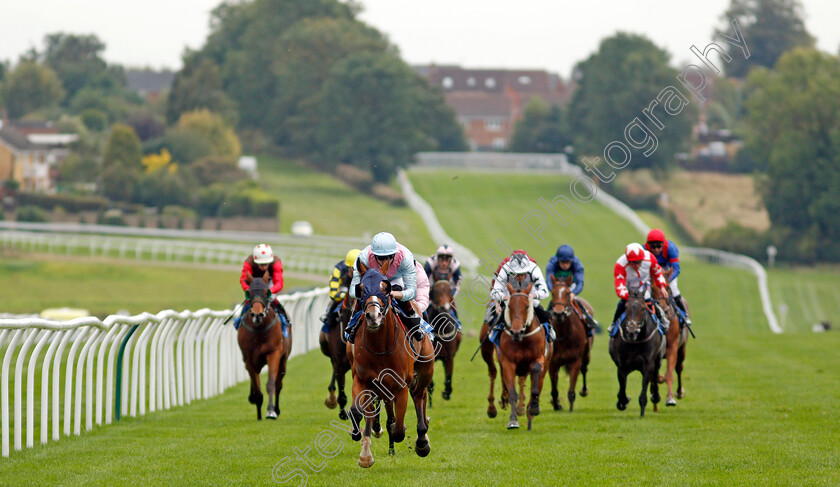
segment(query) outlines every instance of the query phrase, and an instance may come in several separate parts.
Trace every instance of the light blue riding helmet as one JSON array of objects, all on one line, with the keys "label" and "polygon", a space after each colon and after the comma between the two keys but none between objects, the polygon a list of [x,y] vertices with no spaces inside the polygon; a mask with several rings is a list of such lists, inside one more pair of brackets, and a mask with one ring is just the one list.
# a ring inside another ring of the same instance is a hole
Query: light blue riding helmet
[{"label": "light blue riding helmet", "polygon": [[374,236],[371,243],[371,252],[376,256],[389,256],[395,254],[397,251],[397,243],[395,237],[391,234],[387,232],[381,232]]}]

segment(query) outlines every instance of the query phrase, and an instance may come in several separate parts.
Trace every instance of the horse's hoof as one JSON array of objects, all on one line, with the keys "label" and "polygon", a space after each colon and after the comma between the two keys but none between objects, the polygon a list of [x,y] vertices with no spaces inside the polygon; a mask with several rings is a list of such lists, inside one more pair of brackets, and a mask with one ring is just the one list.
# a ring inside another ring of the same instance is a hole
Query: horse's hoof
[{"label": "horse's hoof", "polygon": [[357,442],[361,440],[362,436],[361,431],[355,431],[351,432],[351,438],[352,440]]},{"label": "horse's hoof", "polygon": [[379,438],[383,435],[384,431],[381,425],[378,426],[380,427],[372,432],[374,437],[377,438]]},{"label": "horse's hoof", "polygon": [[389,447],[389,453],[388,451],[389,456],[395,456],[395,449],[393,447]]},{"label": "horse's hoof", "polygon": [[[642,408],[640,415],[640,417],[644,417],[645,410],[643,409]],[[654,408],[654,412],[657,412],[657,410],[655,406]]]},{"label": "horse's hoof", "polygon": [[517,420],[511,420],[507,425],[507,429],[511,430],[512,429],[518,429],[520,426]]},{"label": "horse's hoof", "polygon": [[275,420],[276,420],[278,416],[277,415],[274,411],[268,411],[266,414],[266,419]]},{"label": "horse's hoof", "polygon": [[426,436],[422,441],[423,445],[421,447],[421,441],[422,440],[418,439],[415,446],[415,452],[418,456],[422,457],[426,457],[430,452],[430,444]]},{"label": "horse's hoof", "polygon": [[337,400],[333,397],[330,397],[325,400],[325,406],[330,409],[332,409],[336,408],[337,404]]},{"label": "horse's hoof", "polygon": [[666,406],[670,407],[672,406],[676,406],[677,404],[676,399],[675,401],[674,397],[668,397],[665,402]]},{"label": "horse's hoof", "polygon": [[552,406],[555,411],[559,411],[562,410],[562,406],[559,402],[558,400],[552,400]]},{"label": "horse's hoof", "polygon": [[523,405],[517,405],[516,408],[516,412],[517,416],[521,416],[525,415],[525,406]]},{"label": "horse's hoof", "polygon": [[620,401],[618,401],[616,405],[618,410],[623,411],[626,409],[627,405],[627,403],[624,403]]},{"label": "horse's hoof", "polygon": [[528,408],[528,415],[531,416],[538,416],[541,412],[539,403],[532,403]]},{"label": "horse's hoof", "polygon": [[681,390],[676,393],[676,398],[681,399],[683,399],[685,395],[685,391],[683,390]]},{"label": "horse's hoof", "polygon": [[367,456],[369,457],[360,457],[358,462],[360,467],[365,468],[369,468],[374,465],[374,460],[372,456]]},{"label": "horse's hoof", "polygon": [[664,376],[660,375],[659,374],[657,381],[658,379],[658,383],[660,383],[660,384],[665,382],[665,380]]},{"label": "horse's hoof", "polygon": [[581,397],[585,397],[588,396],[589,392],[588,389],[581,389],[580,393]]},{"label": "horse's hoof", "polygon": [[442,394],[442,398],[445,400],[450,400],[451,398],[451,391],[444,391]]},{"label": "horse's hoof", "polygon": [[343,409],[341,410],[340,410],[338,415],[341,420],[348,420],[348,416],[346,411]]},{"label": "horse's hoof", "polygon": [[491,407],[488,407],[487,412],[487,416],[492,419],[493,417],[494,419],[497,415],[497,411],[496,408],[491,405]]}]

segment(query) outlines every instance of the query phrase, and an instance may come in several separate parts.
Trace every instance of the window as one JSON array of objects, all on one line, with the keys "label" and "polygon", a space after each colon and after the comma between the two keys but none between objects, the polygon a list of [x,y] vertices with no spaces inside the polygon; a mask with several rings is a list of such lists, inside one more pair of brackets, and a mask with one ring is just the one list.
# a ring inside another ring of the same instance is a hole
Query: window
[{"label": "window", "polygon": [[498,149],[504,149],[506,146],[506,140],[503,138],[494,138],[492,144],[493,148]]},{"label": "window", "polygon": [[520,76],[518,79],[519,83],[523,85],[529,85],[531,82],[531,78],[528,76]]},{"label": "window", "polygon": [[476,83],[476,81],[474,77],[471,77],[467,79],[467,85],[470,87],[475,87]]},{"label": "window", "polygon": [[491,131],[499,131],[502,129],[502,125],[501,120],[497,119],[489,119],[485,121],[485,126],[486,130]]},{"label": "window", "polygon": [[453,79],[450,77],[445,77],[442,81],[442,85],[444,89],[450,89],[453,87],[454,83]]},{"label": "window", "polygon": [[494,78],[490,77],[492,78],[487,78],[485,81],[485,86],[490,89],[494,88],[496,86],[496,82]]}]

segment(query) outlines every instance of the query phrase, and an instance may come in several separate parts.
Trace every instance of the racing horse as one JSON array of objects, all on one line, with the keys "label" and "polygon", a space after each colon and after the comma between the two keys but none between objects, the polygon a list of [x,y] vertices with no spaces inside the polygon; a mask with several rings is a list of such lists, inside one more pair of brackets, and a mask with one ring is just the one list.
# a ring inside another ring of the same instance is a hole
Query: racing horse
[{"label": "racing horse", "polygon": [[667,386],[666,406],[676,406],[675,394],[673,390],[674,372],[677,372],[678,384],[676,394],[676,398],[682,398],[685,393],[682,384],[681,374],[683,369],[683,364],[685,357],[689,328],[680,325],[673,297],[658,296],[657,300],[660,306],[664,310],[669,321],[669,326],[666,336],[666,347],[665,356],[667,365],[664,377],[659,377],[659,383],[664,382]]},{"label": "racing horse", "polygon": [[654,412],[658,411],[658,404],[660,398],[657,379],[665,344],[658,325],[648,309],[644,297],[644,291],[630,291],[626,306],[625,318],[620,322],[618,331],[610,338],[609,352],[617,367],[619,386],[617,409],[624,410],[629,402],[626,392],[627,375],[633,371],[639,371],[642,375],[642,389],[639,398],[642,418],[647,404],[647,389],[650,385],[652,403],[654,404]]},{"label": "racing horse", "polygon": [[[352,403],[350,414],[353,423],[351,436],[355,442],[361,440],[361,450],[358,464],[364,468],[371,467],[375,462],[370,448],[372,427],[380,412],[375,404],[375,397],[381,398],[387,413],[387,429],[389,437],[389,455],[395,455],[394,443],[405,440],[405,428],[404,420],[409,393],[413,399],[417,420],[417,438],[414,449],[418,456],[425,457],[430,451],[426,410],[427,389],[434,372],[433,347],[427,335],[420,341],[414,340],[400,319],[390,298],[391,284],[378,270],[366,268],[358,261],[357,267],[362,277],[357,296],[361,295],[362,311],[354,343],[347,345],[353,374]],[[365,419],[364,434],[359,429],[363,415]]]},{"label": "racing horse", "polygon": [[237,339],[251,383],[248,401],[256,406],[258,420],[262,419],[261,409],[263,401],[259,376],[263,366],[268,365],[268,376],[266,386],[268,401],[266,419],[276,419],[279,414],[279,398],[286,369],[286,365],[292,346],[292,330],[289,326],[288,337],[284,337],[280,317],[269,302],[271,294],[268,284],[270,273],[265,273],[262,278],[254,279],[252,275],[248,274],[245,281],[249,284],[249,297],[250,311],[243,316]]},{"label": "racing horse", "polygon": [[[450,281],[446,279],[440,279],[435,282],[430,291],[430,304],[427,310],[427,320],[432,326],[437,340],[435,360],[441,360],[444,365],[445,377],[444,390],[442,394],[443,399],[450,400],[452,391],[452,379],[454,364],[454,357],[460,345],[462,337],[452,314],[454,300]],[[432,395],[434,388],[433,380],[428,386],[429,398],[429,407],[432,403]]]},{"label": "racing horse", "polygon": [[[499,358],[502,374],[502,382],[512,406],[518,402],[516,378],[530,376],[531,393],[527,413],[529,430],[531,429],[533,417],[540,414],[539,398],[547,368],[547,363],[552,354],[552,346],[546,342],[544,329],[535,317],[530,292],[534,284],[529,282],[524,289],[515,290],[510,282],[506,284],[510,295],[505,310],[505,325],[499,340]],[[512,429],[519,428],[516,407],[511,407],[511,413],[507,428]]]},{"label": "racing horse", "polygon": [[[324,404],[330,409],[334,409],[337,405],[340,407],[339,416],[342,420],[347,420],[346,407],[348,401],[345,392],[345,380],[346,374],[350,369],[350,363],[346,351],[346,343],[344,339],[344,331],[349,321],[355,300],[346,293],[337,312],[330,313],[327,318],[329,325],[329,332],[319,334],[319,342],[322,353],[330,359],[332,367],[331,379],[328,388],[329,395]],[[336,398],[336,386],[338,391],[338,395]]]},{"label": "racing horse", "polygon": [[564,367],[569,376],[569,387],[567,393],[569,404],[569,412],[573,411],[574,404],[576,397],[575,389],[578,375],[582,376],[583,384],[580,393],[583,398],[589,394],[586,382],[586,375],[590,358],[592,340],[587,338],[582,312],[577,308],[578,304],[572,301],[570,288],[571,282],[571,277],[561,280],[551,274],[552,288],[552,299],[550,307],[551,318],[550,322],[557,335],[553,343],[553,352],[549,365],[549,372],[552,388],[551,393],[553,410],[562,410],[558,395],[558,373],[560,368]]}]

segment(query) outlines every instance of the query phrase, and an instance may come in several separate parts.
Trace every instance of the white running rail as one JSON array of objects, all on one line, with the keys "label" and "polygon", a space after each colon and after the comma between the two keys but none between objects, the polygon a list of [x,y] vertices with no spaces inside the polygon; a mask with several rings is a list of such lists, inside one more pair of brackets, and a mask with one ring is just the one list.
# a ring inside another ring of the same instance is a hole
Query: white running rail
[{"label": "white running rail", "polygon": [[[233,312],[204,309],[197,311],[162,311],[156,314],[144,313],[131,317],[112,315],[103,320],[87,317],[62,322],[33,318],[0,318],[0,421],[2,428],[2,457],[10,455],[10,432],[13,423],[15,451],[23,449],[23,433],[25,428],[27,449],[34,446],[35,420],[40,417],[40,443],[66,436],[91,430],[96,425],[108,424],[124,415],[136,416],[209,398],[248,378],[237,343],[232,321],[224,322]],[[293,356],[318,347],[319,318],[329,302],[328,287],[279,296],[293,322]],[[35,404],[40,403],[40,415],[35,414]],[[40,388],[36,382],[36,371],[40,376]]]}]

